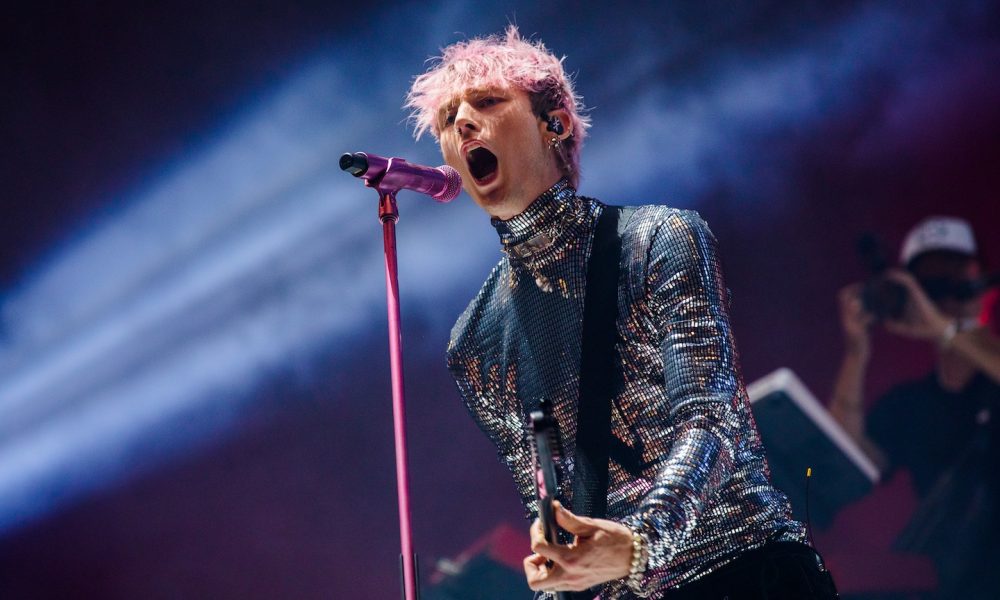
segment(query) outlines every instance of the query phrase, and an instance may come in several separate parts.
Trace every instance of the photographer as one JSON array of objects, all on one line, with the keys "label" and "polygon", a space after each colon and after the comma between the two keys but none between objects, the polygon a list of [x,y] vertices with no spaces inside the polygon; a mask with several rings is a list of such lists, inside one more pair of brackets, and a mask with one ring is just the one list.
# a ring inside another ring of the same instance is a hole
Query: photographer
[{"label": "photographer", "polygon": [[[922,505],[908,530],[911,550],[920,549],[936,561],[942,598],[1000,598],[997,571],[997,473],[1000,469],[995,414],[1000,407],[1000,341],[985,325],[983,300],[986,284],[972,231],[967,221],[936,216],[919,223],[906,237],[900,259],[906,270],[889,270],[878,280],[850,285],[839,293],[840,316],[846,347],[830,406],[831,414],[883,470],[884,477],[900,466],[909,470]],[[871,327],[878,322],[890,333],[932,344],[937,354],[935,369],[922,378],[897,385],[877,401],[866,420],[863,410],[864,379],[871,354]],[[878,304],[888,295],[873,292],[874,287],[895,287],[900,304],[898,310]]]}]

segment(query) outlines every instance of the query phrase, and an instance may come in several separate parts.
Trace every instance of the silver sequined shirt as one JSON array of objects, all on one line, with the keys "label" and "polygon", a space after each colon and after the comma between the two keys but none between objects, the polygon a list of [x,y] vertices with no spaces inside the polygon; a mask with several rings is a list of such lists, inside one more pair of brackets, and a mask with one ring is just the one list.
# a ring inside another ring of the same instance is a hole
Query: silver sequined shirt
[{"label": "silver sequined shirt", "polygon": [[[698,214],[657,205],[637,207],[624,227],[620,265],[616,354],[623,379],[612,405],[612,442],[609,465],[608,516],[643,532],[649,543],[649,561],[640,591],[644,597],[692,581],[728,562],[739,552],[759,546],[769,540],[804,541],[804,526],[793,520],[786,496],[770,484],[768,469],[740,373],[715,238]],[[575,441],[586,267],[596,222],[604,205],[579,195],[563,180],[532,203],[526,211],[506,221],[494,220],[505,254],[454,326],[448,350],[448,364],[472,417],[496,445],[501,461],[510,468],[529,518],[536,516],[531,436],[525,415],[544,399],[550,400],[559,427],[564,458],[558,465],[560,482],[571,482]],[[616,581],[606,585],[601,598],[636,598],[638,593]],[[562,484],[557,497],[572,507],[571,485]]]}]

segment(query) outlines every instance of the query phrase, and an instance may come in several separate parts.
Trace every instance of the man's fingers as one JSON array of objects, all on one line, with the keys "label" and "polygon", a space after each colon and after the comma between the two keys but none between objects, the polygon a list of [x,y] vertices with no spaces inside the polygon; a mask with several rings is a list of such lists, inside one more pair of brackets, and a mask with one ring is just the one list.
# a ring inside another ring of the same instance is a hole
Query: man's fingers
[{"label": "man's fingers", "polygon": [[900,283],[916,285],[917,283],[913,275],[905,270],[897,268],[886,270],[885,276]]},{"label": "man's fingers", "polygon": [[549,563],[549,559],[543,555],[535,553],[525,558],[523,562],[527,582],[529,587],[533,590],[552,590],[559,589],[562,582],[562,571],[558,565],[554,563]]},{"label": "man's fingers", "polygon": [[545,557],[538,554],[532,554],[524,559],[523,563],[526,579],[529,586],[534,590],[536,585],[540,585],[548,577],[548,571],[544,564],[548,561]]},{"label": "man's fingers", "polygon": [[852,297],[841,301],[841,316],[845,323],[858,323],[865,326],[869,325],[874,320],[874,316],[865,309],[863,302],[860,297]]},{"label": "man's fingers", "polygon": [[558,524],[567,531],[575,535],[582,537],[590,537],[600,529],[594,523],[592,519],[577,516],[562,506],[561,503],[555,503],[555,517]]},{"label": "man's fingers", "polygon": [[544,534],[541,527],[540,521],[537,518],[530,528],[531,549],[534,552],[538,553],[543,546],[552,546],[555,544],[550,544],[545,538]]},{"label": "man's fingers", "polygon": [[560,544],[549,543],[545,538],[542,532],[540,521],[537,518],[530,528],[531,546],[531,550],[536,553],[542,555],[547,559],[557,562],[565,562],[567,559],[572,560],[568,547]]},{"label": "man's fingers", "polygon": [[548,559],[558,563],[572,562],[572,549],[566,546],[548,543],[544,539],[538,540],[533,539],[531,547],[532,551],[543,556]]},{"label": "man's fingers", "polygon": [[906,287],[911,294],[918,294],[923,295],[924,293],[916,279],[908,272],[898,269],[893,269],[886,271],[885,276],[889,279]]},{"label": "man's fingers", "polygon": [[542,531],[540,520],[536,518],[532,524],[529,531],[530,537],[533,543],[536,539],[539,540],[544,540],[544,535]]},{"label": "man's fingers", "polygon": [[535,553],[526,557],[523,562],[524,570],[529,582],[535,579],[543,579],[547,574],[546,564],[549,560],[540,554]]},{"label": "man's fingers", "polygon": [[843,302],[848,302],[852,300],[860,299],[862,288],[860,283],[854,283],[843,288],[838,292],[839,299]]}]

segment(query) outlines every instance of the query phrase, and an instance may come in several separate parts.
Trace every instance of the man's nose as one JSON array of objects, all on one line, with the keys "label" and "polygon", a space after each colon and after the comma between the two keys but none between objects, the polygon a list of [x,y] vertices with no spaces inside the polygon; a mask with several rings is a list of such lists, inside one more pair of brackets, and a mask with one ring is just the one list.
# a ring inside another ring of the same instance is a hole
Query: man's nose
[{"label": "man's nose", "polygon": [[467,102],[463,102],[457,107],[454,126],[457,127],[459,134],[463,137],[472,132],[479,131],[480,126],[477,114],[473,107]]}]

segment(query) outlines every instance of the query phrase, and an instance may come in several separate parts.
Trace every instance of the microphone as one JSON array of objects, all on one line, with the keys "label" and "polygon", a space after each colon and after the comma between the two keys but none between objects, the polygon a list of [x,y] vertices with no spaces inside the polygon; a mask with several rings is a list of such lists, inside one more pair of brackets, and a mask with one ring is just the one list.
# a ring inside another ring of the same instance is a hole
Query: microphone
[{"label": "microphone", "polygon": [[356,177],[364,178],[369,187],[387,188],[396,190],[403,188],[429,195],[439,202],[450,202],[461,192],[462,182],[460,175],[454,168],[444,165],[437,168],[411,164],[398,157],[387,158],[363,152],[344,153],[340,158],[340,168]]}]

